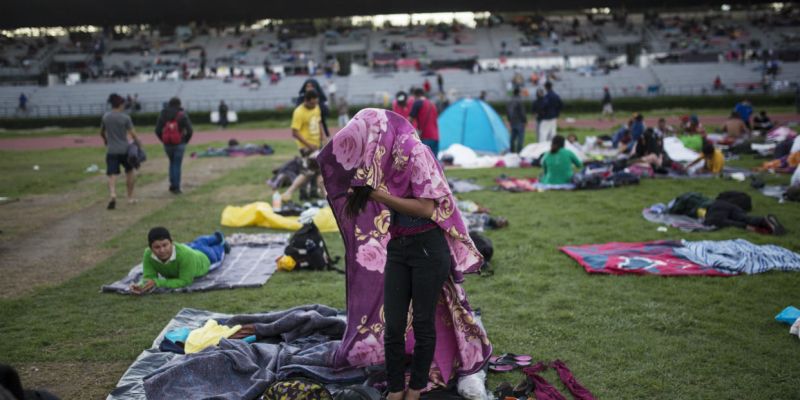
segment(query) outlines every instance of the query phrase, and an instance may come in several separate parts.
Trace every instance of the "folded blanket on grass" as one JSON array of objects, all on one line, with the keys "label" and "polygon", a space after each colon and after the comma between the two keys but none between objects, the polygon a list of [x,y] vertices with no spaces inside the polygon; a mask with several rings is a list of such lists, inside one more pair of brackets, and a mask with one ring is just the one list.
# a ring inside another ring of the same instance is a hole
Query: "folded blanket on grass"
[{"label": "folded blanket on grass", "polygon": [[[154,341],[150,349],[143,351],[121,378],[106,400],[211,398],[220,399],[257,398],[273,381],[298,374],[312,377],[325,383],[345,384],[364,381],[365,377],[361,370],[334,371],[330,366],[332,355],[339,343],[337,339],[345,329],[345,319],[334,309],[321,305],[308,305],[277,312],[237,316],[193,309],[183,309],[171,320]],[[245,318],[255,324],[257,330],[268,330],[272,341],[249,344],[241,340],[221,340],[218,347],[212,347],[197,353],[186,356],[157,350],[167,332],[186,327],[192,329],[199,328],[210,318],[229,324],[236,318]],[[291,343],[281,342],[280,337],[304,337]],[[305,340],[305,336],[313,336],[317,341]]]},{"label": "folded blanket on grass", "polygon": [[650,274],[668,276],[692,275],[727,276],[742,274],[755,274],[774,270],[787,271],[800,271],[800,255],[775,245],[754,245],[744,239],[720,241],[662,241],[627,243],[612,243],[561,247],[560,250],[578,262],[590,273],[613,274]]},{"label": "folded blanket on grass", "polygon": [[[230,289],[240,287],[259,287],[265,284],[277,268],[275,260],[283,254],[289,235],[285,234],[280,237],[276,236],[270,246],[261,245],[257,247],[239,246],[232,246],[231,251],[218,267],[214,268],[206,275],[197,279],[188,287],[172,289],[164,288],[156,288],[153,293],[180,292],[191,292],[221,289]],[[131,294],[129,287],[134,283],[138,283],[142,276],[142,264],[140,263],[131,269],[127,276],[111,284],[102,286],[101,291],[125,294]]]},{"label": "folded blanket on grass", "polygon": [[800,255],[782,247],[774,245],[757,245],[742,239],[715,241],[682,241],[682,246],[676,249],[677,254],[694,262],[706,265],[722,272],[734,273],[755,274],[774,270],[783,271],[800,271]]}]

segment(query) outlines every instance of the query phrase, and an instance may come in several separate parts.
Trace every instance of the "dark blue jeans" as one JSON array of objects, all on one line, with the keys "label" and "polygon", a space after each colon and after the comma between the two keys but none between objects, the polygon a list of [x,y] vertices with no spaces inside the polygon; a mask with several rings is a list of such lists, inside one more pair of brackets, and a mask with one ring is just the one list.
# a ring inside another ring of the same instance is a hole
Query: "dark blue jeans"
[{"label": "dark blue jeans", "polygon": [[387,378],[390,393],[403,391],[405,387],[405,335],[409,305],[413,302],[412,321],[415,342],[412,361],[409,388],[417,390],[425,388],[428,383],[428,376],[436,345],[435,310],[445,281],[449,275],[451,266],[450,251],[442,230],[437,227],[428,231],[413,235],[392,238],[387,247],[387,261],[385,269],[384,302],[385,327],[384,342]]},{"label": "dark blue jeans", "polygon": [[165,152],[169,160],[169,170],[170,190],[179,190],[181,186],[181,169],[182,161],[186,147],[186,144],[181,144],[177,145],[164,145]]},{"label": "dark blue jeans", "polygon": [[212,266],[216,263],[223,260],[224,256],[224,236],[220,233],[216,233],[211,235],[200,236],[190,243],[187,244],[189,247],[202,252],[209,258]]},{"label": "dark blue jeans", "polygon": [[421,142],[431,148],[432,151],[435,158],[438,158],[439,146],[439,142],[438,140],[430,139],[421,139]]},{"label": "dark blue jeans", "polygon": [[526,123],[522,122],[516,123],[511,123],[511,127],[510,150],[513,153],[518,153],[521,151],[524,144],[525,128]]}]

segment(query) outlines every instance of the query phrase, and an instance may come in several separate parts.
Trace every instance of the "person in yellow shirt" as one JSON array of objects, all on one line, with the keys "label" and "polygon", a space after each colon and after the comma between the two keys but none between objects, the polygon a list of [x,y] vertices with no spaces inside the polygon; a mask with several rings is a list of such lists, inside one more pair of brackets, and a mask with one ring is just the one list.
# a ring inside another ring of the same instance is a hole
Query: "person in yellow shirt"
[{"label": "person in yellow shirt", "polygon": [[[325,195],[324,190],[316,161],[316,155],[325,142],[322,134],[323,130],[322,126],[321,111],[319,104],[319,96],[315,90],[307,90],[304,95],[304,102],[294,110],[291,123],[292,135],[295,139],[302,158],[302,171],[287,190],[281,196],[282,201],[289,201],[296,190],[300,189],[310,182],[312,183],[308,196],[313,198],[317,188],[323,193],[319,193],[324,199]],[[305,194],[301,189],[301,200],[305,200]]]},{"label": "person in yellow shirt", "polygon": [[321,110],[318,103],[320,97],[314,90],[305,92],[303,103],[295,108],[293,113],[291,125],[292,135],[296,140],[297,145],[302,154],[305,148],[305,156],[321,148],[323,143],[321,134],[322,130]]},{"label": "person in yellow shirt", "polygon": [[715,148],[713,144],[709,142],[705,142],[702,149],[703,154],[686,167],[689,168],[703,160],[705,165],[697,173],[701,173],[722,174],[725,162],[724,155],[720,150]]}]

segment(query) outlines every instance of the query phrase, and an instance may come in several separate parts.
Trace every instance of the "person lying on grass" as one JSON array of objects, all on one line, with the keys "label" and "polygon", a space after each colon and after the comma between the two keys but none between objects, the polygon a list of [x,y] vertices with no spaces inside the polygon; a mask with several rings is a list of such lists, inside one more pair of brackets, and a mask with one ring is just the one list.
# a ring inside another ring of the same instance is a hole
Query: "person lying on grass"
[{"label": "person lying on grass", "polygon": [[148,248],[144,251],[143,262],[143,274],[140,283],[129,286],[132,293],[140,295],[148,293],[157,288],[181,288],[191,285],[195,278],[202,277],[220,265],[225,256],[230,250],[221,232],[216,232],[212,235],[200,236],[189,244],[174,243],[168,230],[163,227],[153,227],[148,234]]}]

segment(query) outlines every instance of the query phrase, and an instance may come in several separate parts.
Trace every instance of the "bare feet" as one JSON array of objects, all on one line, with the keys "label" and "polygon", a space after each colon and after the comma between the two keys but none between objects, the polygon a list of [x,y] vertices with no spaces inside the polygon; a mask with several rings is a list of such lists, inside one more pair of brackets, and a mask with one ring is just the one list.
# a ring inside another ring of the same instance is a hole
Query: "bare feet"
[{"label": "bare feet", "polygon": [[389,392],[386,398],[388,400],[403,400],[404,394],[404,392],[391,392],[390,394]]},{"label": "bare feet", "polygon": [[405,400],[419,400],[421,391],[419,390],[408,389],[406,392],[405,396]]}]

